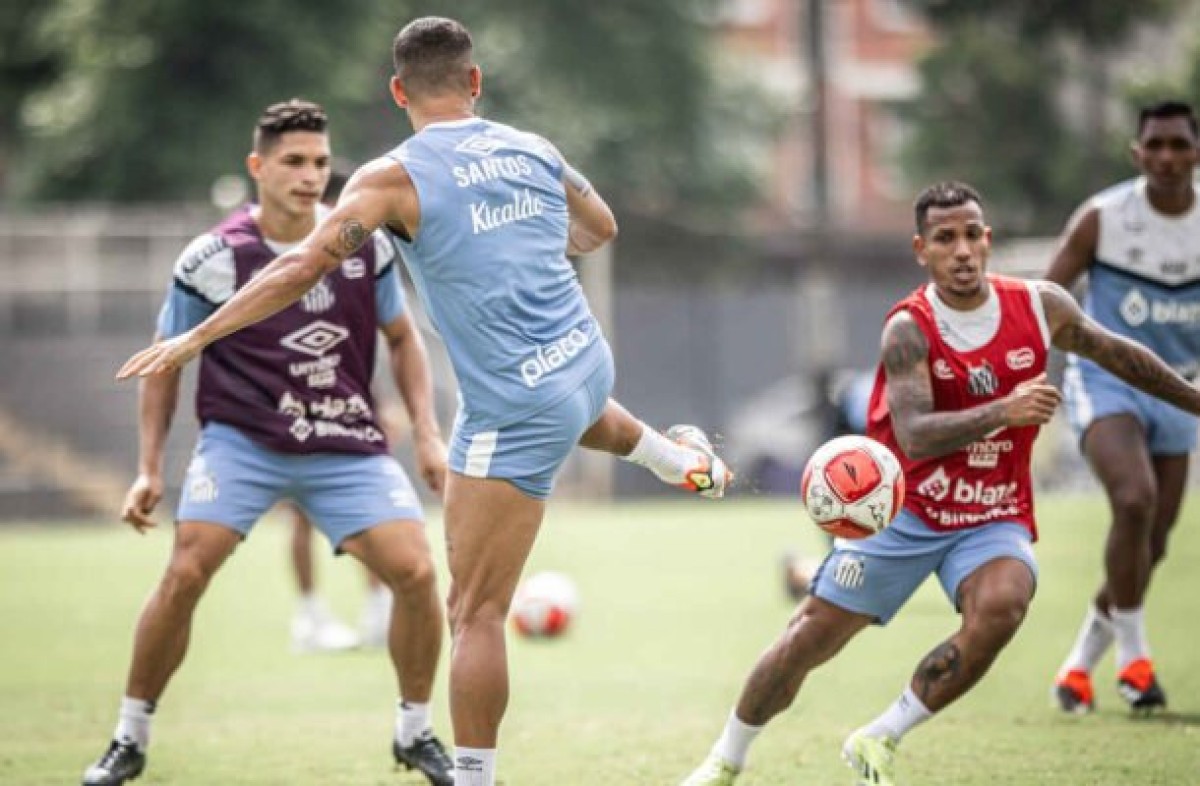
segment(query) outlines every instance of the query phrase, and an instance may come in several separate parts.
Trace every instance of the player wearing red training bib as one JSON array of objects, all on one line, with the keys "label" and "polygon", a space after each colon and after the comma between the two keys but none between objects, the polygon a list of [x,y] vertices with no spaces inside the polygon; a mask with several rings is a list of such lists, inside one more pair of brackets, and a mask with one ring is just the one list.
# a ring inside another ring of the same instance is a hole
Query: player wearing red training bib
[{"label": "player wearing red training bib", "polygon": [[[991,314],[976,321],[983,343],[977,347],[953,346],[952,326],[957,316],[942,304],[933,285],[923,286],[894,307],[888,318],[902,311],[907,313],[928,342],[928,367],[935,411],[960,411],[1009,396],[1019,384],[1038,378],[1045,370],[1049,337],[1043,308],[1034,284],[1001,276],[987,276],[992,293],[983,308]],[[1004,427],[949,454],[919,458],[908,457],[897,440],[887,403],[887,371],[880,365],[872,392],[868,418],[868,435],[889,446],[901,461],[907,489],[905,508],[933,530],[946,531],[971,528],[1002,520],[1023,524],[1036,540],[1036,527],[1033,516],[1030,459],[1039,425]]]},{"label": "player wearing red training bib", "polygon": [[991,238],[978,193],[961,183],[942,183],[926,189],[916,199],[913,250],[930,281],[891,310],[883,331],[880,373],[872,399],[869,433],[887,443],[902,461],[910,497],[894,522],[871,538],[837,541],[783,635],[763,654],[750,675],[718,741],[705,761],[684,782],[684,786],[731,786],[744,766],[748,748],[767,722],[790,706],[809,672],[834,657],[846,643],[870,624],[886,624],[930,574],[935,574],[961,618],[960,629],[925,655],[901,696],[884,713],[846,739],[842,755],[864,785],[895,786],[894,755],[903,735],[968,692],[984,675],[1021,625],[1034,593],[1037,569],[1031,545],[1035,536],[1030,478],[1030,449],[1039,427],[1051,419],[1062,397],[1046,380],[1044,370],[1048,345],[1090,359],[1132,385],[1187,411],[1200,412],[1200,392],[1144,347],[1107,330],[1085,316],[1066,291],[1051,282],[1024,282],[986,274]]}]

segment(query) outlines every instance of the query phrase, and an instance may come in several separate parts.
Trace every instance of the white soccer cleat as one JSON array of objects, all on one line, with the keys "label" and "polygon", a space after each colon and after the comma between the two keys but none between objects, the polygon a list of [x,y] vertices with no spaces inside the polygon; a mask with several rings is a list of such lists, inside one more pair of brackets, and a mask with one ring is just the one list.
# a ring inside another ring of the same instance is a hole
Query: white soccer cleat
[{"label": "white soccer cleat", "polygon": [[336,652],[350,650],[360,646],[359,635],[351,628],[340,621],[327,609],[322,605],[315,609],[299,611],[293,616],[291,630],[293,650],[298,653],[327,652]]},{"label": "white soccer cleat", "polygon": [[722,459],[716,455],[710,441],[704,431],[693,425],[680,424],[672,426],[664,433],[666,437],[681,445],[694,449],[697,454],[697,464],[684,472],[684,481],[675,485],[707,498],[718,499],[723,497],[728,486],[733,481],[733,474]]},{"label": "white soccer cleat", "polygon": [[740,770],[727,763],[715,754],[710,754],[703,762],[680,786],[733,786]]}]

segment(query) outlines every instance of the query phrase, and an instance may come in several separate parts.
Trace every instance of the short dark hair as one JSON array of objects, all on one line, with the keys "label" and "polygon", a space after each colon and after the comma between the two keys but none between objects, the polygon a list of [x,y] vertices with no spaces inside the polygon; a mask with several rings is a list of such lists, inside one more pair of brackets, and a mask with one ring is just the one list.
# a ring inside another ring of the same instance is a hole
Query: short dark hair
[{"label": "short dark hair", "polygon": [[467,74],[472,64],[473,41],[466,27],[453,19],[429,16],[416,19],[399,31],[393,42],[393,61],[395,74],[408,92],[415,95],[426,95],[468,88]]},{"label": "short dark hair", "polygon": [[928,213],[931,208],[951,208],[961,206],[973,201],[982,208],[983,202],[979,194],[974,188],[967,184],[955,181],[946,181],[929,186],[920,192],[914,203],[914,214],[917,233],[924,235]]},{"label": "short dark hair", "polygon": [[1167,100],[1144,106],[1139,110],[1137,133],[1140,138],[1149,120],[1153,118],[1162,118],[1183,117],[1187,119],[1193,136],[1200,136],[1196,115],[1191,105],[1185,102],[1176,100]]},{"label": "short dark hair", "polygon": [[328,127],[328,118],[324,108],[317,104],[297,98],[287,101],[273,104],[265,109],[258,119],[253,137],[253,149],[261,154],[269,151],[285,133],[297,131],[324,133]]}]

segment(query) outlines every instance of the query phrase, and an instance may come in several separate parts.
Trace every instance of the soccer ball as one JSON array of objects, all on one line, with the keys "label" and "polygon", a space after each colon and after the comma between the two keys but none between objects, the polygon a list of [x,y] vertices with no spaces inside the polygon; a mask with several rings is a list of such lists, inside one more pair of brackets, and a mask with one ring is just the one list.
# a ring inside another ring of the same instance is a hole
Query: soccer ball
[{"label": "soccer ball", "polygon": [[899,511],[905,495],[905,482],[899,461],[886,446],[865,436],[852,435],[835,438],[818,448],[807,464],[801,482],[801,495],[808,512],[820,528],[837,537],[854,539],[865,538],[878,532],[890,523]]},{"label": "soccer ball", "polygon": [[573,581],[563,574],[555,572],[542,572],[529,577],[517,588],[510,611],[510,618],[516,631],[525,637],[544,638],[558,637],[567,630],[577,614],[579,603],[578,591]]}]

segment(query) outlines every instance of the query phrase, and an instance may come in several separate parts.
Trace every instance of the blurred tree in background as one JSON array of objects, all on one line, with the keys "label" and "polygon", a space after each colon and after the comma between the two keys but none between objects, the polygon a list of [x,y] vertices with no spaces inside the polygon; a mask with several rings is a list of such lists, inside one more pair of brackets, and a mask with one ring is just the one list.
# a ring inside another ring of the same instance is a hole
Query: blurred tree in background
[{"label": "blurred tree in background", "polygon": [[980,3],[973,0],[909,0],[934,26],[938,42],[921,63],[922,93],[909,112],[914,128],[907,151],[907,169],[920,182],[948,177],[967,180],[982,190],[997,225],[1019,233],[1055,234],[1075,205],[1098,188],[1132,174],[1125,145],[1131,135],[1131,112],[1113,78],[1114,57],[1141,23],[1165,19],[1184,5],[1182,0],[1013,0],[1001,3]]},{"label": "blurred tree in background", "polygon": [[387,93],[391,40],[399,26],[419,14],[446,13],[471,27],[486,80],[482,113],[547,135],[615,201],[653,212],[688,206],[728,207],[753,196],[755,177],[748,158],[723,140],[738,138],[738,127],[756,129],[745,86],[722,83],[708,51],[713,0],[614,0],[600,5],[584,0],[462,0],[452,3],[369,0],[254,0],[8,0],[0,6],[0,33],[5,44],[0,61],[0,165],[8,158],[10,178],[0,181],[0,196],[7,201],[72,200],[204,200],[215,177],[240,170],[254,119],[265,104],[297,95],[321,102],[330,109],[336,154],[358,162],[386,151],[411,131]]}]

